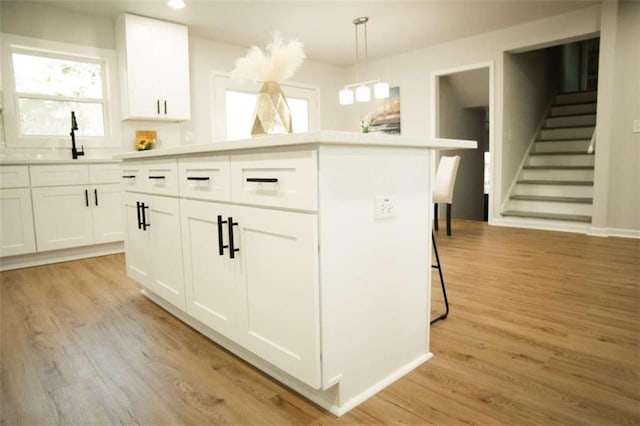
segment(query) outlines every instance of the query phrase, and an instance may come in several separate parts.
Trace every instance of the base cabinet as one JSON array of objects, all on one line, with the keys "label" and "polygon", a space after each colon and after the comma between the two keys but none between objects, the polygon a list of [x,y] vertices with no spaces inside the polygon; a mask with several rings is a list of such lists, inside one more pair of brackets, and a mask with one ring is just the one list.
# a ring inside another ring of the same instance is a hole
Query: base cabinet
[{"label": "base cabinet", "polygon": [[33,222],[31,197],[29,188],[13,188],[11,189],[0,189],[0,257],[32,253],[36,251],[34,227]]},{"label": "base cabinet", "polygon": [[182,310],[186,309],[185,302],[179,208],[179,200],[175,198],[142,194],[126,193],[125,198],[125,220],[126,238],[125,242],[127,270],[128,274],[147,288]]},{"label": "base cabinet", "polygon": [[182,199],[181,207],[187,312],[203,323],[310,386],[320,388],[320,346],[317,219],[316,215]]}]

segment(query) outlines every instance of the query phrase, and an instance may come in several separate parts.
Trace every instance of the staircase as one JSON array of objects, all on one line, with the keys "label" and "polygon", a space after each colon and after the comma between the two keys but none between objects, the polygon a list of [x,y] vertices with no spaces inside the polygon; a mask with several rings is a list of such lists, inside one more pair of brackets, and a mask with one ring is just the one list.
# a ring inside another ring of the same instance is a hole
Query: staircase
[{"label": "staircase", "polygon": [[552,105],[519,174],[502,214],[506,217],[514,217],[590,223],[591,219],[594,175],[594,155],[587,152],[595,129],[596,117],[597,93],[594,91],[559,94]]}]

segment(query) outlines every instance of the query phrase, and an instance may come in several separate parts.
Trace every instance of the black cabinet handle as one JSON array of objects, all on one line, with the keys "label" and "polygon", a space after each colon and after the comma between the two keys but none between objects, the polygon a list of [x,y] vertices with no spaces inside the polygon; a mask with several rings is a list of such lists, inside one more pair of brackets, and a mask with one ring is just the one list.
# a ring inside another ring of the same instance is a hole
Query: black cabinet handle
[{"label": "black cabinet handle", "polygon": [[127,179],[133,179],[137,177],[134,175],[125,175],[123,176],[122,177],[122,178]]},{"label": "black cabinet handle", "polygon": [[98,196],[97,189],[94,189],[95,206],[98,206]]},{"label": "black cabinet handle", "polygon": [[218,237],[219,255],[223,256],[224,252],[224,249],[230,247],[226,245],[223,245],[223,230],[222,225],[227,223],[227,221],[223,221],[221,215],[218,215],[217,218]]},{"label": "black cabinet handle", "polygon": [[167,114],[167,102],[168,101],[164,100],[164,112],[166,116]]},{"label": "black cabinet handle", "polygon": [[142,230],[145,231],[150,225],[151,224],[147,223],[145,209],[149,209],[149,206],[145,206],[145,203],[141,203],[142,219]]},{"label": "black cabinet handle", "polygon": [[85,201],[86,207],[89,207],[88,190],[86,189],[85,189]]},{"label": "black cabinet handle", "polygon": [[137,208],[137,213],[138,229],[140,229],[142,228],[141,211],[141,204],[140,202],[136,202]]},{"label": "black cabinet handle", "polygon": [[278,182],[278,178],[246,178],[246,182],[259,182],[274,183]]},{"label": "black cabinet handle", "polygon": [[160,114],[160,101],[158,98],[157,103],[157,114]]},{"label": "black cabinet handle", "polygon": [[235,258],[235,252],[239,252],[239,248],[235,248],[234,246],[234,242],[233,227],[239,224],[235,222],[233,222],[233,217],[228,217],[228,222],[229,240],[230,258],[233,259]]},{"label": "black cabinet handle", "polygon": [[167,177],[163,176],[148,176],[148,179],[164,179]]},{"label": "black cabinet handle", "polygon": [[206,181],[210,180],[210,177],[187,177],[187,180],[202,181]]}]

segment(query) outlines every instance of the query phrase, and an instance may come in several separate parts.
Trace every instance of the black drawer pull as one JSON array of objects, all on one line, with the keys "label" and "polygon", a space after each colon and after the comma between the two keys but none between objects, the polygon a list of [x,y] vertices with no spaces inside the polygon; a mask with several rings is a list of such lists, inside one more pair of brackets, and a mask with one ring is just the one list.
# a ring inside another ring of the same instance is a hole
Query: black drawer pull
[{"label": "black drawer pull", "polygon": [[160,114],[160,101],[158,98],[157,103],[157,114]]},{"label": "black drawer pull", "polygon": [[136,178],[136,175],[125,175],[123,176],[122,177],[122,178],[127,179],[132,179]]},{"label": "black drawer pull", "polygon": [[138,229],[140,229],[142,228],[141,211],[141,204],[140,202],[136,202],[137,208],[137,215]]},{"label": "black drawer pull", "polygon": [[141,203],[142,219],[142,230],[145,231],[150,225],[147,221],[145,210],[150,208],[148,207],[150,206],[145,206],[145,203]]},{"label": "black drawer pull", "polygon": [[167,177],[163,176],[148,176],[149,179],[164,179]]},{"label": "black drawer pull", "polygon": [[89,190],[85,189],[85,201],[86,207],[89,207],[89,200],[88,191]]},{"label": "black drawer pull", "polygon": [[98,196],[97,189],[94,189],[95,205],[96,206],[98,206]]},{"label": "black drawer pull", "polygon": [[223,245],[223,230],[222,225],[227,223],[227,221],[223,221],[221,215],[218,215],[217,218],[218,237],[219,253],[220,256],[223,256],[224,252],[224,249],[230,247],[227,245]]},{"label": "black drawer pull", "polygon": [[246,178],[246,182],[259,182],[270,183],[274,183],[278,182],[278,178]]},{"label": "black drawer pull", "polygon": [[228,222],[229,240],[230,258],[233,259],[235,258],[235,252],[239,252],[241,250],[238,248],[234,247],[234,242],[233,227],[239,224],[237,222],[233,222],[233,218],[232,217],[228,217]]},{"label": "black drawer pull", "polygon": [[187,180],[202,181],[207,181],[211,179],[208,177],[187,177]]}]

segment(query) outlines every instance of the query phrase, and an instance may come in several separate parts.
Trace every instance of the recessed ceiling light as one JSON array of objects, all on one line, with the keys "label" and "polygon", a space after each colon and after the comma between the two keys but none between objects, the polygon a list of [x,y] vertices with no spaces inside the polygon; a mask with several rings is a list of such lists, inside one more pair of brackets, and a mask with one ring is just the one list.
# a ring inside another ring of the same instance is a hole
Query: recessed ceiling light
[{"label": "recessed ceiling light", "polygon": [[174,9],[181,9],[185,7],[185,3],[184,0],[169,0],[168,2],[168,6]]}]

